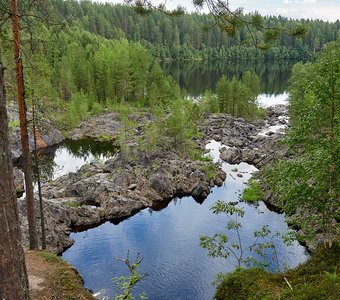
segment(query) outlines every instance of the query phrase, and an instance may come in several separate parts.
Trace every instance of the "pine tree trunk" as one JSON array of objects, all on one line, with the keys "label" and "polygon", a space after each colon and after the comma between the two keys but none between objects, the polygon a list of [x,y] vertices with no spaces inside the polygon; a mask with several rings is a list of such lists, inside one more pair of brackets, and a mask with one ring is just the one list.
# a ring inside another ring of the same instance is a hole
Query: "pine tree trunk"
[{"label": "pine tree trunk", "polygon": [[8,131],[8,126],[4,86],[3,75],[3,66],[1,60],[1,52],[0,54],[0,299],[16,299],[20,300],[25,299],[29,299],[27,275],[23,250],[21,244],[21,235],[14,183],[11,154],[9,150]]},{"label": "pine tree trunk", "polygon": [[36,225],[33,188],[32,167],[29,145],[27,128],[26,109],[24,92],[23,68],[22,64],[19,20],[18,11],[18,0],[12,0],[12,25],[14,45],[14,56],[16,68],[19,114],[22,148],[23,162],[23,166],[25,178],[25,183],[26,199],[29,233],[30,249],[37,249],[38,245]]}]

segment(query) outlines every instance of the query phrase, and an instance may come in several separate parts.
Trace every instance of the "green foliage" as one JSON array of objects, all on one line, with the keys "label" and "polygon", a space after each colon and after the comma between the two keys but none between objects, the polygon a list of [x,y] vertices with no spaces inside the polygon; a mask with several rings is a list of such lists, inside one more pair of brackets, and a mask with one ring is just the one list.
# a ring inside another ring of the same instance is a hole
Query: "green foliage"
[{"label": "green foliage", "polygon": [[249,182],[249,186],[245,189],[242,196],[242,200],[246,202],[251,202],[251,203],[259,201],[263,199],[263,190],[259,182],[254,180],[253,180]]},{"label": "green foliage", "polygon": [[[138,42],[130,42],[126,39],[122,38],[114,40],[105,38],[81,28],[78,21],[69,27],[65,26],[56,34],[52,33],[53,28],[48,29],[43,26],[34,27],[36,35],[45,41],[43,47],[36,47],[32,50],[25,47],[24,51],[30,52],[30,59],[24,61],[27,63],[25,77],[26,94],[29,103],[36,99],[43,103],[44,110],[67,131],[78,125],[82,121],[92,114],[101,114],[104,110],[115,111],[122,104],[124,108],[128,106],[138,106],[142,108],[158,105],[165,105],[180,95],[179,87],[172,78],[166,76],[158,64],[147,49]],[[9,70],[13,68],[12,53],[5,51],[5,56],[8,61]],[[23,41],[30,37],[23,30]],[[8,93],[15,96],[15,91],[10,88]],[[13,74],[9,72],[10,79]],[[24,47],[27,43],[23,42]]]},{"label": "green foliage", "polygon": [[153,116],[151,121],[144,124],[143,135],[136,140],[140,151],[144,151],[148,154],[157,153],[158,150],[162,150],[171,149],[187,155],[196,160],[201,160],[202,151],[199,151],[196,145],[191,139],[199,136],[197,125],[200,120],[199,112],[196,110],[197,106],[190,101],[182,99],[177,99],[169,103],[164,107],[159,106],[153,109]]},{"label": "green foliage", "polygon": [[104,106],[101,104],[97,102],[93,102],[91,106],[91,110],[92,114],[97,115],[101,114],[104,110]]},{"label": "green foliage", "polygon": [[[324,44],[335,39],[339,28],[337,23],[331,23],[318,20],[303,20],[299,21],[280,17],[263,17],[256,13],[249,15],[244,15],[241,10],[236,10],[236,16],[222,14],[218,16],[221,20],[220,26],[212,26],[217,22],[213,15],[197,13],[185,14],[181,11],[172,12],[168,15],[158,11],[153,11],[150,7],[144,8],[140,4],[135,7],[141,15],[137,14],[127,6],[83,1],[79,2],[58,0],[54,2],[54,9],[66,19],[72,19],[81,28],[109,39],[117,39],[123,37],[130,41],[139,42],[150,50],[155,57],[162,59],[202,59],[206,58],[239,59],[280,58],[306,58],[314,55],[314,51],[319,51]],[[247,20],[252,28],[251,33],[247,27],[239,21],[238,17]],[[271,44],[271,48],[266,51],[261,51],[261,43],[266,45]],[[265,37],[269,38],[269,43],[263,41]],[[197,0],[196,3],[200,4],[205,1]],[[276,28],[277,30],[268,29],[264,28]],[[303,40],[296,38],[303,36]],[[175,13],[178,17],[172,18]],[[203,31],[202,28],[210,28]],[[254,47],[254,40],[257,47]],[[143,1],[139,4],[147,3]],[[280,32],[279,37],[276,32]]]},{"label": "green foliage", "polygon": [[111,136],[106,134],[103,134],[98,138],[102,141],[111,141],[112,139],[112,137]]},{"label": "green foliage", "polygon": [[216,176],[216,165],[212,163],[211,159],[210,161],[205,162],[203,166],[203,169],[205,173],[209,179],[214,179]]},{"label": "green foliage", "polygon": [[53,253],[43,251],[39,251],[41,252],[38,252],[38,255],[42,257],[47,261],[57,262],[59,259],[57,255]]},{"label": "green foliage", "polygon": [[199,107],[201,112],[207,112],[218,113],[220,110],[220,105],[217,96],[210,91],[211,90],[206,90],[203,95],[199,103]]},{"label": "green foliage", "polygon": [[200,236],[200,244],[204,249],[208,250],[208,255],[214,257],[229,258],[230,256],[236,260],[238,268],[244,267],[261,267],[265,268],[273,262],[277,263],[277,270],[280,271],[280,266],[275,245],[270,240],[275,236],[281,236],[281,237],[289,240],[287,236],[284,237],[277,233],[272,235],[268,225],[254,231],[254,242],[246,249],[253,254],[246,257],[244,255],[245,250],[241,236],[242,226],[238,219],[244,216],[245,212],[243,209],[231,204],[219,200],[213,205],[211,209],[213,213],[218,214],[222,213],[226,216],[228,221],[226,227],[227,231],[234,231],[237,237],[235,242],[225,233],[215,233],[212,237],[206,236]]},{"label": "green foliage", "polygon": [[337,273],[336,271],[332,272],[329,272],[325,271],[325,276],[329,281],[333,282],[336,286],[340,286],[340,277]]},{"label": "green foliage", "polygon": [[19,128],[20,126],[20,120],[16,120],[14,121],[10,121],[8,124],[9,128]]},{"label": "green foliage", "polygon": [[[298,210],[311,212],[298,218],[299,225],[312,235],[316,232],[315,227],[322,233],[325,242],[332,242],[339,232],[335,219],[339,212],[340,184],[340,137],[340,39],[336,43],[328,44],[319,59],[313,64],[298,64],[293,70],[290,91],[290,102],[292,121],[292,126],[289,131],[286,140],[289,150],[293,154],[293,158],[279,162],[265,171],[266,181],[283,207],[286,213],[291,214]],[[309,224],[314,224],[313,229]]]},{"label": "green foliage", "polygon": [[[315,252],[307,262],[299,266],[295,269],[286,271],[282,273],[273,274],[261,269],[238,269],[221,277],[214,299],[222,300],[235,299],[316,299],[327,299],[334,300],[340,298],[339,277],[336,272],[340,266],[338,257],[340,252],[339,243],[328,249],[321,247]],[[291,290],[286,281],[292,286]]]},{"label": "green foliage", "polygon": [[206,91],[199,104],[201,111],[218,112],[228,113],[234,116],[241,117],[248,119],[263,118],[264,116],[264,110],[257,105],[256,99],[260,92],[260,81],[258,77],[254,72],[245,71],[240,81],[234,77],[230,81],[223,75],[217,83],[216,86],[216,95],[213,95],[210,91]]},{"label": "green foliage", "polygon": [[70,129],[75,127],[83,120],[90,115],[90,103],[93,101],[88,96],[82,92],[77,92],[73,94],[72,94],[67,110],[63,116],[62,120],[61,121],[63,127],[67,129]]},{"label": "green foliage", "polygon": [[63,204],[68,207],[71,207],[76,208],[81,206],[78,202],[74,201],[66,201],[68,202],[64,202]]},{"label": "green foliage", "polygon": [[116,140],[116,143],[119,147],[120,151],[125,158],[129,160],[133,160],[134,158],[134,154],[132,151],[131,147],[131,143],[133,143],[134,136],[135,130],[136,132],[137,123],[129,115],[122,112],[120,114],[121,123],[122,127],[119,131],[118,136]]},{"label": "green foliage", "polygon": [[[140,258],[140,253],[138,253],[135,259],[131,264],[129,256],[129,250],[126,259],[115,258],[117,260],[125,263],[129,270],[130,274],[128,277],[123,275],[119,277],[114,277],[113,280],[119,292],[115,296],[114,300],[119,300],[136,299],[132,294],[133,288],[142,280],[148,275],[147,273],[141,274],[139,270],[139,266],[143,260],[143,258]],[[143,291],[143,293],[139,295],[139,299],[147,299],[146,295]]]}]

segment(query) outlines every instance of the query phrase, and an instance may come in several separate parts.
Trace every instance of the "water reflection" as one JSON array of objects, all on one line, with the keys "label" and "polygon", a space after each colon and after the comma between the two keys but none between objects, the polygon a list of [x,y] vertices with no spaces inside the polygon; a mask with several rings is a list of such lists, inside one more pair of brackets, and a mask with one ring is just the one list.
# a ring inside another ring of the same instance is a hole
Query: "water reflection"
[{"label": "water reflection", "polygon": [[93,161],[104,161],[114,156],[117,150],[112,144],[112,142],[99,142],[92,140],[82,140],[76,141],[66,140],[62,145],[58,147],[54,154],[53,159],[56,165],[54,173],[53,179],[68,173],[77,171],[80,167]]},{"label": "water reflection", "polygon": [[282,94],[287,89],[287,81],[290,75],[292,67],[296,61],[290,60],[271,60],[233,61],[224,60],[216,61],[207,60],[203,61],[187,61],[181,62],[163,63],[162,66],[166,73],[172,75],[179,84],[181,88],[185,89],[190,97],[196,98],[203,94],[205,90],[209,89],[214,91],[216,83],[222,75],[226,75],[230,80],[234,75],[238,80],[245,71],[254,71],[260,77],[261,87],[261,93],[265,94],[274,95]]},{"label": "water reflection", "polygon": [[[223,163],[223,168],[228,174],[227,178],[222,187],[213,187],[212,192],[202,204],[198,205],[192,197],[176,198],[167,205],[166,209],[146,209],[118,224],[107,222],[95,228],[82,232],[70,234],[76,243],[63,254],[63,258],[68,261],[78,269],[83,277],[86,287],[91,289],[102,297],[106,295],[109,299],[114,298],[116,290],[112,281],[113,277],[124,275],[129,276],[126,266],[119,262],[115,262],[115,257],[124,258],[129,249],[131,258],[139,252],[144,258],[141,268],[141,272],[148,272],[149,276],[142,281],[136,291],[136,295],[145,291],[149,299],[212,299],[216,289],[211,284],[217,273],[231,271],[238,264],[232,259],[209,258],[205,250],[199,246],[199,236],[205,234],[210,236],[218,232],[225,232],[226,217],[222,215],[215,215],[209,209],[216,200],[233,201],[238,201],[247,181],[256,168],[245,163],[234,165]],[[238,206],[243,208],[246,213],[242,221],[242,239],[245,248],[253,242],[253,231],[269,223],[271,231],[285,233],[288,229],[283,215],[268,210],[262,202],[255,206],[239,202]],[[295,266],[305,260],[307,256],[305,249],[296,242],[290,247],[285,246],[280,238],[276,237],[272,241],[276,246],[279,254],[280,264],[284,263],[290,267]],[[216,142],[211,142],[208,147],[217,161],[218,148],[222,146]],[[228,232],[231,239],[236,239],[235,232]],[[275,270],[277,266],[275,262],[270,265],[270,270]]]},{"label": "water reflection", "polygon": [[287,104],[289,95],[287,92],[283,92],[282,94],[275,95],[275,96],[268,94],[260,94],[257,98],[257,102],[258,102],[260,106],[266,107],[273,106],[279,104]]},{"label": "water reflection", "polygon": [[[38,151],[38,159],[40,171],[40,174],[42,181],[47,181],[55,179],[70,172],[75,172],[84,165],[92,162],[93,161],[104,161],[114,156],[117,152],[117,148],[113,146],[112,142],[109,141],[105,142],[100,142],[90,139],[85,139],[76,141],[70,140],[66,140],[62,143],[44,148]],[[20,158],[14,162],[17,167],[22,168],[22,158]],[[36,179],[36,174],[34,174],[34,178]]]},{"label": "water reflection", "polygon": [[[222,189],[229,192],[222,197],[223,192],[215,190],[202,205],[198,205],[191,197],[186,197],[170,203],[166,209],[160,211],[144,210],[132,217],[116,225],[108,222],[98,227],[85,232],[77,233],[71,235],[76,241],[74,245],[63,254],[63,258],[68,261],[80,271],[85,281],[85,286],[97,292],[104,289],[111,300],[116,291],[113,285],[112,278],[116,276],[129,275],[125,265],[115,261],[115,257],[124,258],[129,249],[132,257],[140,251],[144,259],[140,270],[150,274],[141,284],[136,292],[146,291],[148,299],[212,299],[215,290],[211,283],[218,272],[224,272],[232,270],[236,265],[236,261],[209,258],[206,251],[199,246],[199,235],[204,234],[211,235],[217,232],[225,230],[226,219],[222,216],[216,216],[209,211],[209,207],[218,199],[228,200],[237,199],[240,186],[236,184],[236,190],[229,190],[234,182],[229,182]],[[288,229],[283,216],[269,211],[262,202],[256,207],[242,203],[239,205],[247,211],[243,221],[242,237],[246,247],[253,241],[252,231],[268,223],[273,231],[283,232]],[[290,267],[295,266],[306,258],[303,247],[296,244],[291,248],[287,248],[280,239],[272,240],[276,245],[281,262],[285,262]],[[231,232],[231,238],[236,238]],[[229,180],[234,181],[230,176]],[[275,263],[272,268],[276,268]]]}]

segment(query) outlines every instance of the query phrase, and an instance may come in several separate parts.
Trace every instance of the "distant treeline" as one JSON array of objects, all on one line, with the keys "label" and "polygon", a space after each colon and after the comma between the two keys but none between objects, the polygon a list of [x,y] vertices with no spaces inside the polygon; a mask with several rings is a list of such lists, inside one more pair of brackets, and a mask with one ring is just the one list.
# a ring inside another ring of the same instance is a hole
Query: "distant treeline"
[{"label": "distant treeline", "polygon": [[[127,6],[123,5],[115,5],[107,3],[93,3],[89,1],[57,0],[53,3],[61,17],[77,22],[80,26],[89,31],[103,36],[108,39],[124,37],[131,41],[140,42],[150,50],[154,56],[164,59],[193,59],[218,58],[241,59],[276,58],[285,58],[304,59],[312,56],[321,49],[324,44],[335,40],[340,34],[340,20],[333,23],[316,20],[294,20],[281,17],[265,17],[265,26],[279,28],[292,29],[301,23],[308,28],[307,36],[303,39],[282,34],[270,49],[266,51],[261,51],[255,48],[251,41],[250,33],[245,29],[237,33],[236,38],[231,38],[216,25],[207,30],[202,29],[215,23],[212,16],[208,14],[191,13],[178,17],[170,17],[158,11],[146,16],[140,16]],[[261,38],[262,32],[258,31],[256,35]]]}]

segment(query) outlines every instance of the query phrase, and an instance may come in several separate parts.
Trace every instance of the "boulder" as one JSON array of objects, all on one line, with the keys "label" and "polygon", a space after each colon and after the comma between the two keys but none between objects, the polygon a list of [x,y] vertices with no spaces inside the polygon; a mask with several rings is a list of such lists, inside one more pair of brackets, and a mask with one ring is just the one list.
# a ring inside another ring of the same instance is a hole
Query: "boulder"
[{"label": "boulder", "polygon": [[242,162],[242,154],[241,149],[234,147],[224,150],[220,155],[220,158],[225,161],[231,164],[238,164]]},{"label": "boulder", "polygon": [[257,164],[259,159],[261,158],[261,154],[256,150],[248,148],[242,150],[242,161],[246,162],[247,163],[255,165]]},{"label": "boulder", "polygon": [[165,174],[155,173],[150,176],[150,187],[154,189],[162,198],[168,199],[173,197],[175,191],[172,183],[170,179]]}]

